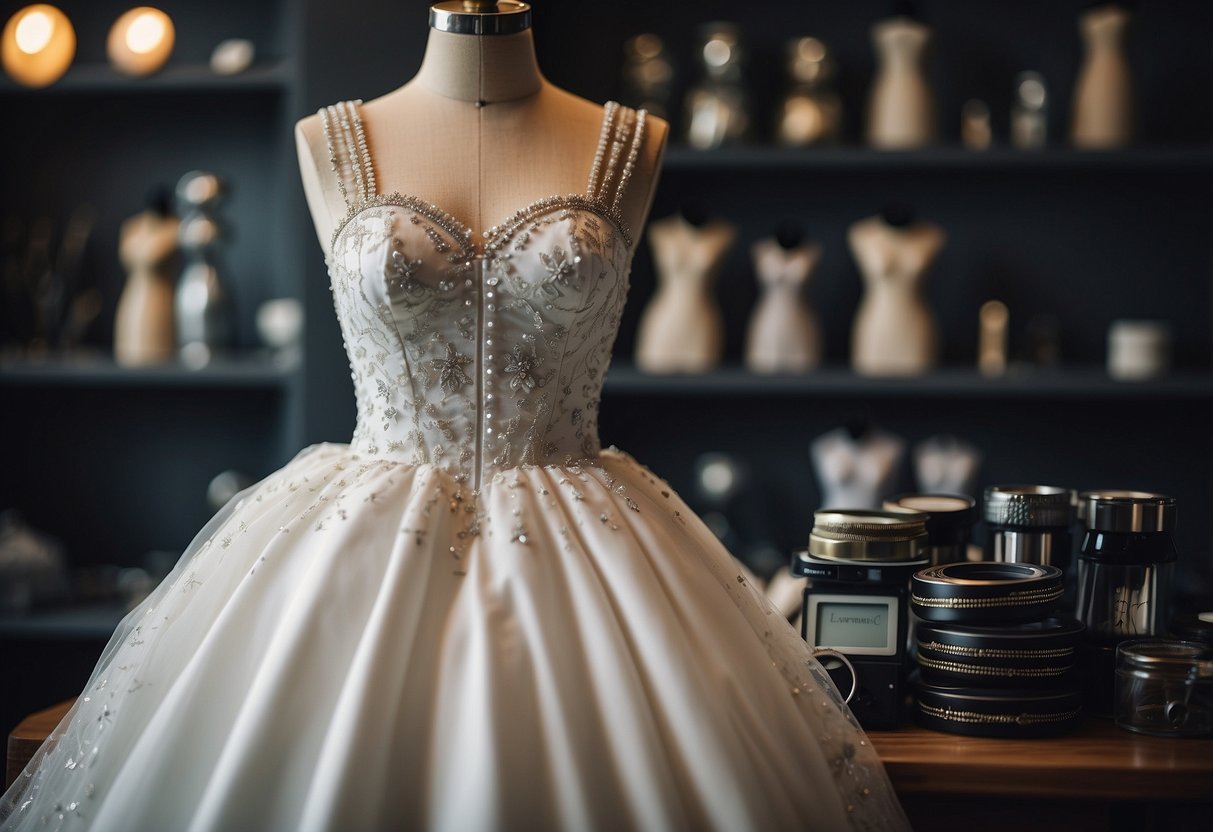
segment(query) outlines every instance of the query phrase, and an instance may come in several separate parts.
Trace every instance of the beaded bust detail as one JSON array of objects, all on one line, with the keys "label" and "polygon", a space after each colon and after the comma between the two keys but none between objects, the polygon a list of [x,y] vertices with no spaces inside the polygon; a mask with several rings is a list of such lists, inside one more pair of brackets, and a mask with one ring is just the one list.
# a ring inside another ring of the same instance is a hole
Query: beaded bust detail
[{"label": "beaded bust detail", "polygon": [[550,196],[533,202],[482,233],[479,248],[473,231],[439,207],[411,195],[377,193],[375,170],[356,100],[321,109],[330,158],[348,212],[334,230],[329,265],[334,301],[349,355],[359,408],[353,446],[361,454],[444,468],[475,490],[486,474],[523,464],[567,463],[598,454],[597,411],[602,382],[628,288],[631,238],[620,215],[620,204],[644,139],[646,114],[608,102],[584,195]]}]

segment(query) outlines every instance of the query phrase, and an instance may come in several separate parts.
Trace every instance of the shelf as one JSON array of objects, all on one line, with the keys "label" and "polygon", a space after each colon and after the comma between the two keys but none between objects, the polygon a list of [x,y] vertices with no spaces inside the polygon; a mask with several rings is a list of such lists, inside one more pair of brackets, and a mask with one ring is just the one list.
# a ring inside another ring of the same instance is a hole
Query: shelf
[{"label": "shelf", "polygon": [[1213,145],[1146,147],[1104,151],[1081,150],[1067,147],[1052,147],[1035,151],[1000,148],[978,151],[946,146],[902,151],[883,151],[857,147],[795,148],[755,145],[706,150],[696,150],[682,146],[671,146],[664,155],[663,172],[754,171],[876,171],[921,169],[982,171],[986,170],[1191,171],[1213,171]]},{"label": "shelf", "polygon": [[127,608],[111,603],[32,612],[24,615],[0,615],[0,639],[96,640],[105,640],[109,638],[127,612]]},{"label": "shelf", "polygon": [[33,89],[21,86],[7,78],[0,79],[0,93],[29,95],[66,93],[111,94],[215,92],[276,92],[286,90],[295,79],[290,63],[280,62],[255,65],[242,73],[228,76],[215,74],[207,64],[169,65],[156,74],[146,77],[133,77],[121,74],[106,64],[83,64],[74,66],[58,81],[48,87]]},{"label": "shelf", "polygon": [[943,369],[918,378],[866,378],[844,369],[830,368],[799,375],[760,375],[738,367],[724,367],[702,375],[666,375],[645,373],[632,366],[616,364],[608,372],[604,389],[607,395],[734,397],[757,396],[833,396],[867,398],[963,398],[968,399],[1121,400],[1128,399],[1213,400],[1213,373],[1194,371],[1176,372],[1162,378],[1140,382],[1122,382],[1109,378],[1102,370],[1087,367],[989,379],[970,369]]},{"label": "shelf", "polygon": [[117,365],[110,356],[97,353],[46,357],[41,359],[0,359],[0,387],[24,386],[109,388],[114,387],[152,389],[225,388],[263,390],[284,390],[293,383],[298,373],[298,361],[277,362],[269,354],[259,352],[237,357],[218,358],[202,368],[191,369],[177,363],[138,367],[125,367]]}]

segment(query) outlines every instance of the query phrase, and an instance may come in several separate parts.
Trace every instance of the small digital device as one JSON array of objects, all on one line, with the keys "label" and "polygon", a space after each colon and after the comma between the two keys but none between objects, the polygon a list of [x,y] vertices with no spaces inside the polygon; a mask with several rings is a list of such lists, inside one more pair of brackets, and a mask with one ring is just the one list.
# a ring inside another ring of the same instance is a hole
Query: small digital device
[{"label": "small digital device", "polygon": [[810,579],[805,590],[800,633],[813,648],[838,651],[848,659],[852,667],[826,660],[822,663],[841,690],[855,689],[849,705],[856,718],[866,728],[891,728],[901,723],[908,688],[907,679],[910,668],[908,598],[909,581],[914,572],[930,564],[924,513],[867,511],[817,511],[808,549],[794,552],[791,572]]}]

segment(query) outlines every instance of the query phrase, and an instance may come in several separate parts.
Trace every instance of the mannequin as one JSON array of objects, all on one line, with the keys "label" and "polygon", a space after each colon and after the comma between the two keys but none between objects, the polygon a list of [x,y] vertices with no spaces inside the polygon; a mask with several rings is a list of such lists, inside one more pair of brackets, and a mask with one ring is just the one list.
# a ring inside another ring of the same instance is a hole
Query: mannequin
[{"label": "mannequin", "polygon": [[913,452],[915,477],[919,490],[923,493],[976,495],[976,481],[982,458],[981,452],[971,444],[953,436],[942,434],[930,437],[916,445]]},{"label": "mannequin", "polygon": [[850,227],[848,237],[853,256],[864,280],[865,293],[856,316],[852,340],[852,363],[856,372],[867,375],[915,375],[929,370],[935,362],[938,346],[934,318],[920,295],[920,287],[946,240],[944,232],[934,224],[916,219],[908,205],[889,205],[881,215],[861,220]]},{"label": "mannequin", "polygon": [[925,60],[933,29],[918,19],[912,5],[907,2],[895,3],[894,15],[873,25],[871,33],[878,58],[878,70],[873,83],[869,104],[867,132],[868,143],[873,147],[884,149],[905,149],[929,144],[936,140],[936,122],[934,98],[926,76]]},{"label": "mannequin", "polygon": [[119,257],[129,274],[118,304],[114,332],[114,352],[117,363],[126,366],[138,366],[173,360],[176,347],[174,316],[174,282],[179,266],[179,219],[171,213],[167,191],[154,194],[147,209],[125,221],[120,228]]},{"label": "mannequin", "polygon": [[723,323],[719,308],[711,293],[711,285],[736,235],[736,227],[721,220],[711,220],[696,206],[689,206],[677,215],[650,223],[648,234],[659,282],[658,291],[645,309],[640,322],[635,362],[643,371],[659,373],[701,373],[711,369],[719,362],[723,348]]},{"label": "mannequin", "polygon": [[902,439],[876,427],[865,420],[832,430],[814,440],[810,446],[810,454],[821,489],[822,508],[878,508],[884,498],[893,492],[905,444]]},{"label": "mannequin", "polygon": [[821,245],[805,241],[799,228],[783,228],[774,237],[758,241],[751,249],[756,275],[764,292],[752,315],[747,335],[746,364],[753,372],[803,372],[816,368],[820,361],[820,329],[816,316],[804,301],[802,293],[821,257]]},{"label": "mannequin", "polygon": [[1085,57],[1076,85],[1073,109],[1072,139],[1075,145],[1082,148],[1103,149],[1121,147],[1130,143],[1133,131],[1133,102],[1131,74],[1125,51],[1125,40],[1131,16],[1127,9],[1115,3],[1095,5],[1079,17],[1079,23],[1085,47]]},{"label": "mannequin", "polygon": [[[582,193],[602,122],[602,107],[555,87],[540,74],[529,24],[530,7],[522,3],[472,4],[501,9],[483,13],[463,12],[461,3],[440,3],[431,15],[431,28],[422,65],[416,75],[401,87],[361,106],[368,143],[374,156],[379,193],[406,193],[434,203],[479,234],[535,200],[548,196]],[[297,123],[295,132],[305,193],[323,251],[329,253],[331,233],[346,211],[329,159],[321,118],[312,114]],[[662,119],[648,116],[645,139],[620,209],[628,227],[637,231],[649,209],[669,126]],[[444,30],[442,7],[460,10],[445,19],[484,20],[483,28],[517,29],[499,34],[464,34]]]}]

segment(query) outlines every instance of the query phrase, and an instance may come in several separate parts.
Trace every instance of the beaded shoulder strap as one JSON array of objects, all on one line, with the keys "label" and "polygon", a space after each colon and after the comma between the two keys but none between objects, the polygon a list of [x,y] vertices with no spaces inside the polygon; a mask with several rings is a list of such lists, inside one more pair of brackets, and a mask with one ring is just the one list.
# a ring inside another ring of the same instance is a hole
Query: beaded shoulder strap
[{"label": "beaded shoulder strap", "polygon": [[327,106],[319,110],[326,138],[331,166],[336,176],[339,190],[348,210],[358,206],[377,193],[374,170],[359,110],[360,99]]},{"label": "beaded shoulder strap", "polygon": [[586,195],[604,204],[613,212],[617,213],[643,143],[647,113],[645,109],[637,110],[622,106],[614,101],[608,101],[604,108],[603,121],[598,144],[589,174]]}]

